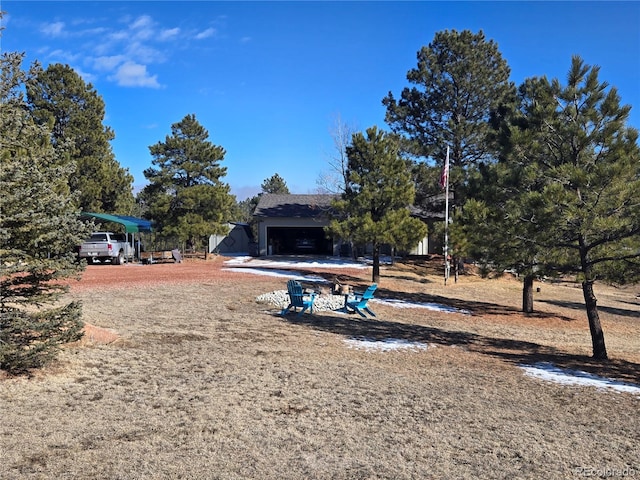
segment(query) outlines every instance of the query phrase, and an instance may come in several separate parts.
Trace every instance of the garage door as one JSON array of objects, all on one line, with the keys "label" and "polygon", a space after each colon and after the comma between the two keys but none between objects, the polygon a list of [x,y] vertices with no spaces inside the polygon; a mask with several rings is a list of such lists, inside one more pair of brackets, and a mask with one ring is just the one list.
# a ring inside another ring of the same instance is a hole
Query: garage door
[{"label": "garage door", "polygon": [[333,244],[332,239],[325,238],[325,233],[323,228],[305,227],[269,227],[267,230],[267,242],[269,254],[278,255],[298,255],[302,254],[317,255],[331,255],[333,252]]}]

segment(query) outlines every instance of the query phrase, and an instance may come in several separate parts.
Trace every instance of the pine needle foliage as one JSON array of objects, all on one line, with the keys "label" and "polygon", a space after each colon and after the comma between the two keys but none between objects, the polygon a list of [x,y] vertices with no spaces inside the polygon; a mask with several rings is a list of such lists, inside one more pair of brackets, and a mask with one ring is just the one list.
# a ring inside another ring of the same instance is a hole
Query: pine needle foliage
[{"label": "pine needle foliage", "polygon": [[640,153],[637,130],[627,125],[630,106],[621,104],[617,90],[598,79],[599,67],[586,65],[580,57],[574,56],[564,85],[557,79],[529,78],[519,87],[519,107],[501,123],[499,136],[502,149],[500,161],[485,172],[484,199],[465,205],[466,224],[473,229],[480,225],[473,236],[486,261],[502,267],[510,266],[530,275],[537,270],[539,274],[576,275],[582,286],[593,345],[593,357],[606,360],[607,354],[593,286],[597,280],[631,283],[640,277]]},{"label": "pine needle foliage", "polygon": [[[490,143],[486,141],[491,129],[490,121],[495,112],[515,95],[515,87],[509,79],[510,69],[500,52],[497,43],[486,38],[483,32],[445,30],[436,33],[432,42],[417,51],[417,66],[408,71],[406,77],[410,85],[402,90],[398,98],[391,92],[381,101],[386,108],[385,120],[395,134],[401,135],[402,150],[417,160],[424,159],[428,164],[417,163],[418,172],[427,176],[418,187],[420,197],[438,193],[437,180],[445,161],[447,147],[450,147],[450,185],[459,198],[463,195],[462,190],[469,174],[479,165],[493,161],[493,150]],[[427,165],[437,167],[428,170]]]},{"label": "pine needle foliage", "polygon": [[105,113],[105,105],[103,100],[91,84],[87,84],[77,72],[67,65],[51,64],[45,69],[37,68],[26,84],[27,99],[31,112],[37,123],[51,129],[51,139],[59,158],[69,157],[76,163],[76,169],[67,175],[67,180],[72,191],[76,193],[76,205],[81,211],[130,214],[134,203],[132,189],[133,177],[117,162],[109,142],[115,138],[114,132],[103,124]]},{"label": "pine needle foliage", "polygon": [[139,197],[145,204],[149,215],[156,223],[161,234],[166,237],[176,237],[182,241],[189,240],[195,243],[213,234],[226,234],[228,230],[227,225],[235,208],[235,197],[230,194],[230,186],[221,180],[226,174],[227,168],[220,165],[226,153],[223,147],[213,144],[209,139],[209,133],[198,121],[194,115],[190,114],[171,126],[171,135],[167,135],[164,142],[159,142],[149,147],[153,166],[145,170],[144,174],[150,183],[144,188]]},{"label": "pine needle foliage", "polygon": [[36,124],[23,98],[24,85],[37,68],[31,68],[28,73],[21,70],[22,54],[6,53],[0,57],[1,74],[0,89],[0,182],[2,189],[0,200],[0,368],[13,374],[24,373],[44,365],[54,358],[63,344],[80,338],[82,334],[81,305],[75,302],[61,303],[68,288],[65,279],[79,275],[83,266],[77,262],[75,248],[87,234],[86,228],[79,220],[75,197],[71,193],[66,180],[76,168],[70,157],[59,157],[51,143],[51,132],[46,126]]},{"label": "pine needle foliage", "polygon": [[394,135],[386,133],[372,126],[365,133],[354,133],[351,145],[346,149],[348,160],[346,189],[340,200],[334,202],[336,216],[330,223],[327,230],[344,239],[348,239],[359,245],[371,244],[373,248],[373,281],[377,283],[380,277],[379,264],[380,246],[387,244],[400,249],[407,249],[413,246],[427,234],[427,227],[422,221],[410,216],[409,207],[415,199],[415,191],[408,162],[400,156],[398,140]]}]

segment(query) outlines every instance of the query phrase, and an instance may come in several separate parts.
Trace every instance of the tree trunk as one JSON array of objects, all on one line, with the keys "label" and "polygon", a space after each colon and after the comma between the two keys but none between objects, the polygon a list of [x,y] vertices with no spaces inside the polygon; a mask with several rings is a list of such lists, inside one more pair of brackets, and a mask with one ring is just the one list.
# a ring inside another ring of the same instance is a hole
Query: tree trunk
[{"label": "tree trunk", "polygon": [[459,259],[458,257],[454,255],[453,257],[454,271],[454,283],[457,283],[459,276]]},{"label": "tree trunk", "polygon": [[373,248],[373,272],[372,279],[373,283],[379,283],[380,275],[380,253],[379,246],[375,245]]},{"label": "tree trunk", "polygon": [[605,343],[604,335],[600,321],[597,306],[597,300],[593,291],[593,281],[583,281],[582,286],[592,340],[593,358],[600,360],[604,360],[608,359]]},{"label": "tree trunk", "polygon": [[534,311],[533,304],[533,285],[534,277],[531,275],[527,275],[524,277],[523,290],[522,311],[525,313],[531,313]]}]

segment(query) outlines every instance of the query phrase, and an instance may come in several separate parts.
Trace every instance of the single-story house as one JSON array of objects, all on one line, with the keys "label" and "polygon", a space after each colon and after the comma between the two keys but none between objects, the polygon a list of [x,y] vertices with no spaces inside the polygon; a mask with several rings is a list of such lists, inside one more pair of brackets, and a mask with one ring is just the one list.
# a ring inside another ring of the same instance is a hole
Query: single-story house
[{"label": "single-story house", "polygon": [[[341,239],[327,237],[324,230],[331,220],[331,202],[339,196],[328,194],[262,194],[254,213],[258,228],[258,256],[302,254],[329,255],[339,255],[347,250],[343,246]],[[414,255],[425,255],[435,253],[442,253],[442,240],[427,237],[423,239],[408,253]],[[411,206],[411,214],[425,221],[429,225],[439,221],[444,221],[444,212],[434,213]],[[428,206],[444,203],[444,194],[436,196]]]}]

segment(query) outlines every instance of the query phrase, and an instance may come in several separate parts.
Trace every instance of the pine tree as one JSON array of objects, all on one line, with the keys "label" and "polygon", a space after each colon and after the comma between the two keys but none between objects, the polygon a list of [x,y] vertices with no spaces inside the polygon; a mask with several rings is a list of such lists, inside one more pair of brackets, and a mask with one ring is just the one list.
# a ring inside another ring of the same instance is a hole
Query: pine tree
[{"label": "pine tree", "polygon": [[[456,208],[475,195],[470,183],[480,167],[494,161],[495,147],[487,138],[492,131],[491,123],[505,105],[510,105],[515,99],[515,86],[509,81],[510,71],[494,40],[487,40],[483,32],[446,30],[437,32],[432,42],[418,51],[416,68],[409,70],[406,77],[411,86],[403,89],[397,100],[391,91],[382,101],[387,109],[385,120],[394,132],[400,135],[403,152],[415,160],[412,171],[416,189],[416,206],[430,212],[442,196],[438,180],[444,166],[447,148],[450,147],[449,185],[453,200],[450,205],[454,213]],[[455,266],[465,253],[468,240],[462,234],[463,230],[457,229],[458,235],[450,235],[449,249]]]},{"label": "pine tree", "polygon": [[417,55],[417,67],[407,72],[407,79],[413,86],[404,88],[397,100],[391,91],[383,100],[383,105],[387,107],[386,121],[394,132],[402,136],[402,148],[417,160],[421,158],[435,164],[435,168],[426,171],[433,177],[425,183],[418,185],[418,190],[425,189],[419,196],[427,198],[437,193],[437,178],[444,164],[447,147],[450,147],[450,183],[459,198],[464,194],[459,187],[466,183],[466,175],[472,172],[476,166],[493,160],[493,150],[486,140],[487,134],[491,131],[489,121],[502,104],[511,101],[516,89],[509,80],[510,70],[494,41],[487,41],[482,31],[475,34],[467,30],[461,31],[438,31],[430,45],[421,48]]},{"label": "pine tree", "polygon": [[149,147],[153,166],[144,171],[144,175],[150,182],[141,193],[141,197],[146,203],[146,208],[151,219],[155,220],[161,234],[166,237],[176,237],[181,241],[190,240],[193,244],[197,240],[203,240],[207,235],[228,233],[226,223],[230,221],[235,207],[235,197],[230,194],[230,186],[221,180],[226,174],[226,168],[219,165],[224,160],[225,150],[209,141],[209,133],[197,120],[195,115],[187,115],[179,122],[171,125],[171,135],[166,137],[164,142],[159,142]]},{"label": "pine tree", "polygon": [[547,270],[545,262],[546,249],[530,240],[540,233],[540,225],[521,221],[525,213],[519,201],[521,192],[529,190],[536,191],[541,187],[540,182],[536,180],[535,166],[508,162],[503,158],[499,162],[481,167],[470,183],[476,192],[473,199],[469,199],[456,213],[450,232],[454,243],[464,245],[464,254],[472,258],[481,268],[484,275],[494,272],[500,275],[507,269],[523,279],[522,312],[529,313],[534,312],[533,297],[533,283],[535,279],[558,274],[551,268]]},{"label": "pine tree", "polygon": [[34,117],[39,124],[48,126],[52,131],[52,142],[60,158],[67,153],[76,163],[77,167],[75,171],[67,180],[73,192],[78,192],[78,207],[83,211],[130,214],[134,203],[132,189],[133,177],[116,161],[109,142],[116,137],[111,129],[103,125],[105,110],[104,102],[91,84],[87,84],[69,65],[51,64],[46,70],[40,69],[27,84],[27,97]]},{"label": "pine tree", "polygon": [[[506,187],[498,196],[503,200],[490,205],[494,227],[511,234],[490,248],[511,244],[515,246],[511,260],[521,259],[542,269],[560,274],[577,274],[581,282],[592,340],[594,359],[607,359],[607,353],[593,286],[597,279],[605,278],[617,267],[631,280],[637,279],[640,268],[640,153],[637,130],[626,125],[631,106],[621,106],[618,91],[598,79],[599,69],[585,64],[581,58],[574,56],[565,86],[555,79],[551,81],[544,77],[527,79],[519,89],[519,112],[502,124],[502,174],[497,175],[498,183]],[[497,219],[504,218],[502,225]]]},{"label": "pine tree", "polygon": [[351,145],[347,148],[348,164],[346,189],[341,199],[333,203],[338,215],[330,223],[328,230],[339,237],[352,240],[355,244],[371,244],[373,248],[373,281],[377,283],[380,278],[380,247],[385,244],[402,249],[410,248],[426,235],[426,225],[418,219],[411,217],[408,207],[413,203],[415,191],[407,162],[400,156],[397,138],[373,127],[366,130],[366,136],[361,133],[354,134]]},{"label": "pine tree", "polygon": [[285,181],[279,174],[275,173],[272,177],[264,180],[261,186],[262,193],[279,194],[288,194],[290,193]]},{"label": "pine tree", "polygon": [[59,157],[51,145],[49,129],[34,122],[26,106],[23,95],[24,83],[35,73],[33,67],[28,74],[21,70],[22,54],[6,53],[1,56],[1,70],[0,97],[2,112],[0,116],[0,181],[2,192],[0,201],[0,368],[11,373],[22,373],[42,366],[55,357],[60,345],[80,338],[82,334],[81,307],[78,302],[60,303],[67,288],[63,280],[78,274],[82,267],[76,260],[75,248],[88,233],[79,219],[74,197],[70,194],[66,179],[74,173],[75,165],[65,157]]},{"label": "pine tree", "polygon": [[289,194],[290,192],[285,180],[277,173],[271,177],[263,181],[261,185],[261,193],[237,203],[235,216],[236,216],[238,220],[248,223],[251,227],[254,233],[254,237],[257,237],[257,223],[253,217],[253,213],[259,202],[261,195],[265,193],[282,194]]}]

